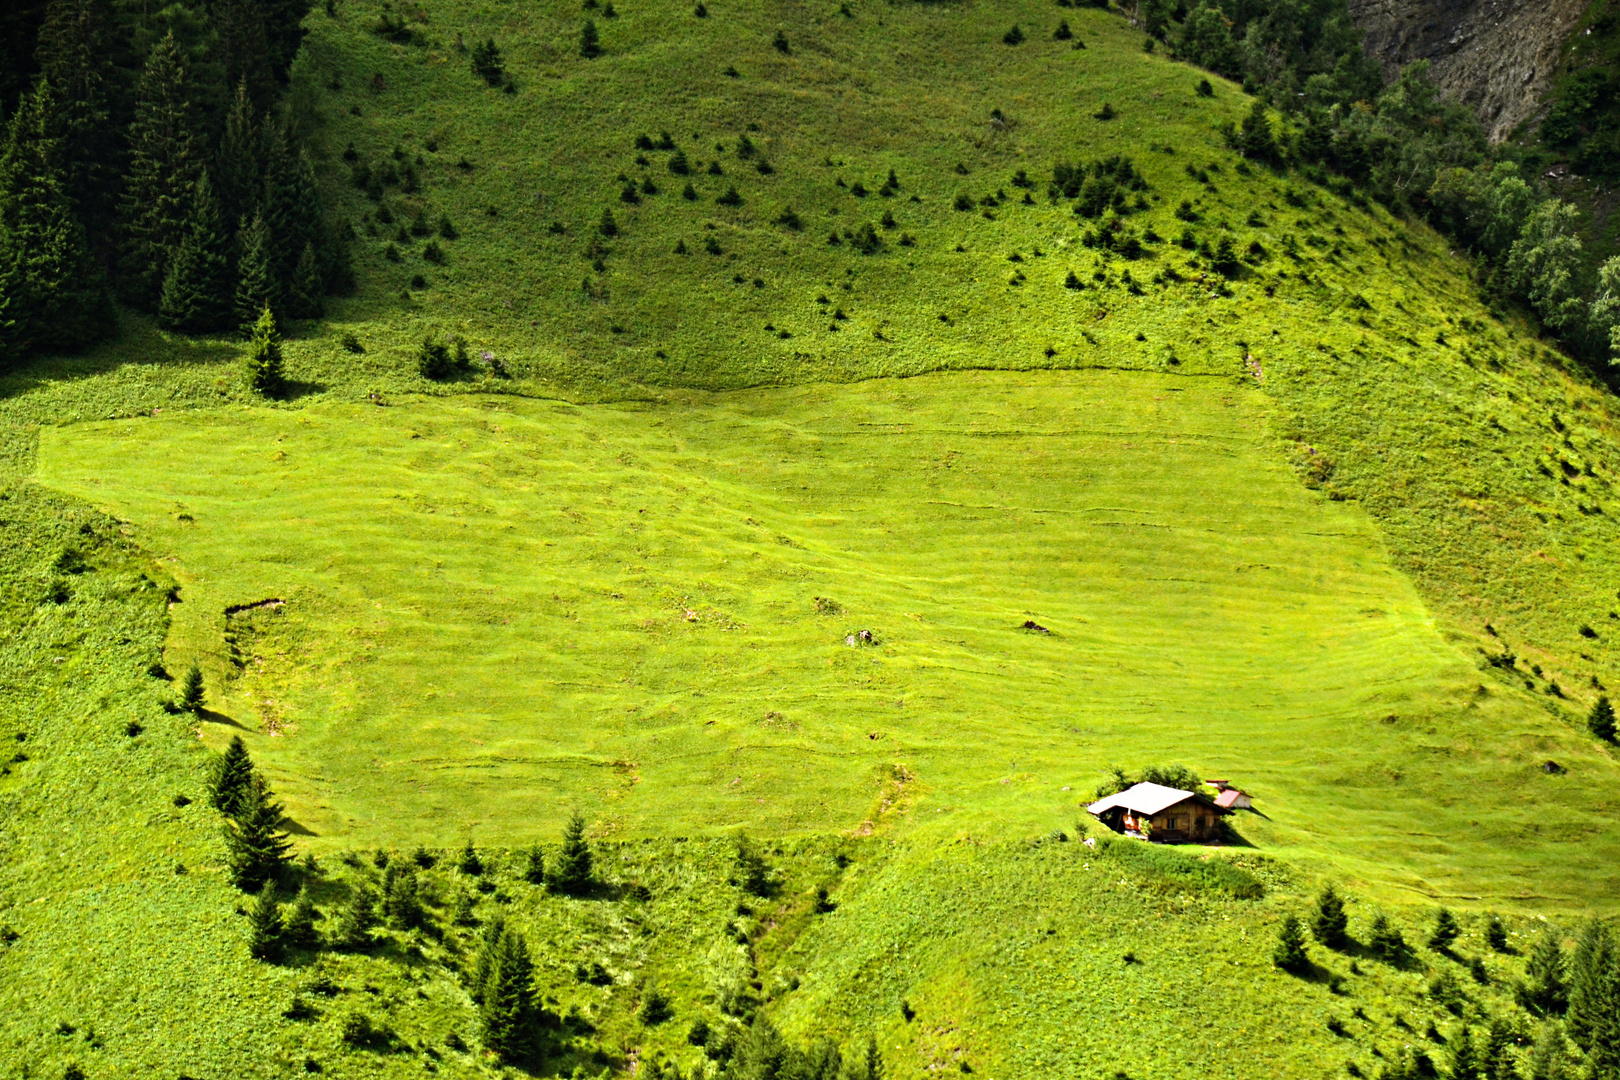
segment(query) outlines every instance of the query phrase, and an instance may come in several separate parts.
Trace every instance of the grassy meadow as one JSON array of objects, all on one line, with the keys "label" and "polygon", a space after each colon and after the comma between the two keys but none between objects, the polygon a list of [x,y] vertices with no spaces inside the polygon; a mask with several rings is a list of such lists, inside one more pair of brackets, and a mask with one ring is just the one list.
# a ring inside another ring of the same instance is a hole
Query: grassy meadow
[{"label": "grassy meadow", "polygon": [[[1186,759],[1262,793],[1270,820],[1243,826],[1267,847],[1319,855],[1431,895],[1519,898],[1534,866],[1538,897],[1582,904],[1614,884],[1561,858],[1523,817],[1525,788],[1568,820],[1600,814],[1601,759],[1511,688],[1489,688],[1436,630],[1361,509],[1298,485],[1265,429],[1261,394],[1230,379],[1114,372],[978,373],[694,397],[664,405],[584,406],[494,396],[173,415],[45,429],[38,478],[112,512],[181,584],[166,661],[173,672],[200,660],[215,698],[205,737],[215,745],[244,728],[313,849],[362,844],[524,843],[555,833],[574,805],[597,808],[603,832],[868,830],[898,790],[909,830],[1047,829],[1071,824],[1109,765]],[[1537,772],[1545,755],[1583,766],[1572,779]]]},{"label": "grassy meadow", "polygon": [[[462,892],[524,929],[570,1041],[546,1072],[712,1075],[685,1032],[736,988],[794,1038],[878,1039],[891,1076],[1182,1076],[1210,1066],[1275,1076],[1375,1075],[1381,1060],[1499,1015],[1532,1032],[1510,995],[1532,938],[1614,910],[1614,752],[1585,734],[1584,712],[1616,679],[1620,419],[1611,394],[1486,301],[1439,237],[1354,197],[1239,160],[1216,129],[1248,111],[1240,89],[1153,52],[1118,13],[1031,3],[753,5],[631,2],[595,17],[605,54],[581,59],[579,7],[454,1],[407,9],[343,0],[312,13],[291,96],[328,193],[355,229],[359,291],[287,338],[289,395],[267,402],[244,388],[239,341],[188,341],[130,316],[120,342],[0,376],[0,948],[0,1076],[363,1077],[517,1075],[481,1053],[464,975],[479,931],[451,918]],[[428,928],[381,933],[374,951],[255,963],[204,786],[212,750],[241,733],[287,807],[326,928],[378,861],[426,845]],[[1244,784],[1259,800],[1229,858],[1265,883],[1264,898],[1240,901],[1074,842],[1082,804],[1108,769],[1178,761]],[[1329,878],[1352,888],[1354,933],[1382,906],[1416,944],[1439,902],[1464,912],[1456,956],[1424,951],[1407,968],[1317,949],[1311,978],[1283,976],[1269,962],[1277,922]],[[576,805],[589,816],[605,889],[585,901],[553,897],[522,881],[520,845],[553,841]],[[1140,175],[1111,217],[1087,218],[1047,192],[1054,166],[1118,155]],[[780,887],[766,902],[740,895],[726,834],[741,826],[764,841]],[[415,356],[426,334],[463,337],[473,363],[443,383],[419,376]],[[194,660],[210,695],[202,722],[164,710]],[[468,49],[493,37],[512,92],[474,77]],[[394,1033],[369,1051],[340,1038],[357,1011]],[[1115,217],[1143,248],[1130,259],[1087,238]],[[1487,909],[1506,915],[1514,949],[1491,954],[1479,938]],[[636,1012],[653,984],[673,999],[675,1019],[649,1027]],[[451,867],[469,839],[491,865],[477,881]],[[1220,275],[1205,248],[1225,237],[1243,261]],[[1193,1020],[1215,981],[1224,1022]]]}]

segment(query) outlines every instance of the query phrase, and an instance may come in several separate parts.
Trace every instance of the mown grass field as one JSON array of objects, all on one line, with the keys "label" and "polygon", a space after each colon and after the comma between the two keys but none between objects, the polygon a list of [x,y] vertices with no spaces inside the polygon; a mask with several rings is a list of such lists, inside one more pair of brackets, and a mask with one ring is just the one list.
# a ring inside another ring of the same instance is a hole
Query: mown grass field
[{"label": "mown grass field", "polygon": [[[554,833],[574,805],[593,807],[609,832],[858,830],[897,812],[933,833],[1068,826],[1109,765],[1181,760],[1254,786],[1272,819],[1245,827],[1271,847],[1315,854],[1424,892],[1581,901],[1610,889],[1607,877],[1569,867],[1522,809],[1527,795],[1567,820],[1597,814],[1599,758],[1515,691],[1491,688],[1437,632],[1361,510],[1298,485],[1267,432],[1261,395],[1232,379],[1083,372],[964,375],[728,394],[656,405],[586,407],[502,397],[201,413],[50,428],[41,434],[39,479],[108,509],[182,584],[166,661],[174,672],[200,659],[215,696],[211,743],[245,727],[311,845],[520,843]],[[1572,779],[1536,772],[1547,755],[1582,765]]]},{"label": "mown grass field", "polygon": [[[1238,89],[1151,53],[1117,14],[1028,3],[827,7],[629,4],[598,20],[606,55],[579,59],[576,8],[447,2],[406,15],[416,44],[374,35],[380,4],[313,12],[293,91],[323,177],[357,231],[360,292],[288,339],[289,399],[266,403],[244,390],[237,342],[175,339],[130,318],[123,340],[86,357],[42,360],[0,380],[0,738],[23,736],[0,790],[0,989],[0,1075],[288,1076],[313,1059],[331,1076],[500,1075],[448,1036],[477,1040],[461,975],[472,936],[447,924],[458,876],[443,865],[424,875],[436,932],[389,935],[375,954],[256,964],[223,872],[218,817],[200,801],[209,748],[240,731],[290,807],[328,912],[371,870],[339,860],[353,848],[483,845],[496,869],[480,916],[504,910],[531,934],[545,991],[597,1028],[556,1070],[695,1058],[684,1026],[715,1011],[716,965],[750,966],[766,1009],[793,1036],[879,1037],[892,1075],[1184,1075],[1219,1060],[1252,1075],[1321,1076],[1453,1028],[1425,981],[1459,962],[1431,953],[1409,971],[1319,954],[1350,997],[1269,968],[1274,924],[1325,877],[1353,885],[1357,932],[1383,903],[1416,941],[1435,900],[1470,912],[1461,955],[1477,955],[1480,910],[1507,911],[1518,941],[1614,903],[1614,760],[1581,729],[1585,708],[1614,681],[1617,418],[1612,395],[1480,301],[1463,266],[1432,233],[1302,180],[1239,162],[1215,129],[1248,109]],[[1037,837],[1068,830],[1105,767],[1169,761],[1233,776],[1261,798],[1240,829],[1263,853],[1264,901],[1214,897]],[[1147,247],[1132,261],[1084,245],[1088,222],[1045,192],[1053,164],[1128,154],[1147,182],[1123,220]],[[552,837],[575,804],[588,812],[610,882],[647,884],[651,899],[559,900],[522,884],[514,845]],[[723,833],[742,824],[768,842],[784,891],[740,917]],[[436,384],[417,375],[414,352],[428,333],[455,334],[507,364]],[[198,730],[160,705],[193,658],[206,669],[213,711]],[[1467,991],[1469,1020],[1508,1013],[1523,946]],[[348,144],[369,168],[417,166],[420,190],[369,197],[351,184]],[[342,1047],[341,1018],[367,1009],[400,1035],[389,1054]],[[1230,279],[1175,241],[1184,229],[1251,254]],[[463,47],[494,36],[516,92],[477,81]],[[678,1019],[650,1030],[633,1017],[646,979],[669,987]],[[667,133],[689,155],[696,198],[635,135]],[[439,265],[407,228],[417,213],[456,225]],[[280,1015],[323,972],[341,988],[305,1022]],[[1226,1024],[1188,1018],[1218,975]],[[596,958],[613,985],[580,984],[572,965]],[[866,224],[882,242],[866,256],[844,235]],[[815,886],[830,887],[837,910],[811,914]],[[1060,17],[1088,47],[1051,39]]]}]

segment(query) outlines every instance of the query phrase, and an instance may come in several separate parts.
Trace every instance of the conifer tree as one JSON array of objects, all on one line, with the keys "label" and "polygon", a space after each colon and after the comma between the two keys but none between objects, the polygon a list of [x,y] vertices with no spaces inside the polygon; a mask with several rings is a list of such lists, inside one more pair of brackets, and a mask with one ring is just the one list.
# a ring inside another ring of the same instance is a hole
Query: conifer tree
[{"label": "conifer tree", "polygon": [[1529,1061],[1529,1070],[1526,1080],[1568,1080],[1569,1075],[1565,1065],[1565,1040],[1562,1032],[1556,1023],[1546,1023],[1538,1034]]},{"label": "conifer tree", "polygon": [[471,876],[477,876],[483,874],[484,866],[470,838],[469,838],[458,860],[458,869],[461,873]]},{"label": "conifer tree", "polygon": [[589,890],[592,880],[592,853],[588,842],[585,838],[585,820],[579,811],[575,810],[565,829],[562,846],[555,863],[550,882],[551,889],[566,894],[577,895]]},{"label": "conifer tree", "polygon": [[1310,924],[1312,935],[1322,944],[1330,949],[1339,950],[1344,948],[1348,941],[1348,917],[1345,911],[1344,902],[1332,885],[1328,883],[1319,894]]},{"label": "conifer tree", "polygon": [[535,1050],[537,1010],[533,987],[533,964],[523,937],[515,930],[505,929],[499,938],[488,968],[480,999],[480,1016],[485,1046],[506,1061],[522,1060]]},{"label": "conifer tree", "polygon": [[1538,937],[1527,961],[1525,981],[1519,986],[1517,996],[1522,1006],[1542,1016],[1552,1016],[1563,1012],[1567,1004],[1568,991],[1566,981],[1564,956],[1557,931],[1548,929]]},{"label": "conifer tree", "polygon": [[247,347],[246,366],[249,385],[254,391],[266,396],[273,396],[281,391],[284,385],[280,337],[271,309],[266,305],[255,325]]},{"label": "conifer tree", "polygon": [[216,51],[222,65],[225,84],[243,91],[257,115],[262,115],[273,106],[276,89],[276,78],[272,72],[265,24],[258,0],[215,0],[211,22],[217,37]]},{"label": "conifer tree", "polygon": [[1595,1036],[1603,1024],[1602,1014],[1608,993],[1604,982],[1612,979],[1617,959],[1613,941],[1606,925],[1593,920],[1583,929],[1571,962],[1570,969],[1566,1023],[1569,1036],[1584,1052],[1592,1053]]},{"label": "conifer tree", "polygon": [[280,297],[271,262],[271,246],[268,231],[263,216],[256,213],[250,222],[244,221],[238,235],[238,277],[235,295],[235,316],[244,333],[251,333],[262,312],[275,306]]},{"label": "conifer tree", "polygon": [[1406,962],[1409,952],[1409,947],[1400,931],[1391,924],[1387,916],[1381,912],[1376,914],[1369,928],[1368,939],[1368,946],[1372,952],[1389,962],[1398,965]]},{"label": "conifer tree", "polygon": [[356,887],[348,902],[341,911],[330,940],[331,947],[344,951],[362,951],[370,947],[372,940],[371,930],[377,923],[375,894],[365,884]]},{"label": "conifer tree", "polygon": [[255,119],[255,111],[245,83],[238,83],[234,97],[227,113],[217,155],[218,194],[224,220],[232,222],[251,218],[258,209],[258,202],[263,186],[263,141]]},{"label": "conifer tree", "polygon": [[475,1004],[482,1005],[485,990],[498,953],[500,942],[505,933],[504,918],[498,913],[485,926],[480,942],[480,948],[474,962],[474,966],[469,978],[469,995]]},{"label": "conifer tree", "polygon": [[114,209],[112,197],[120,156],[109,114],[109,95],[116,92],[117,73],[112,62],[108,28],[111,20],[107,0],[51,0],[34,50],[40,73],[52,89],[53,99],[49,130],[60,145],[67,192],[95,249],[97,238],[110,235]]},{"label": "conifer tree", "polygon": [[757,896],[767,896],[770,890],[769,869],[757,845],[745,833],[739,832],[736,838],[736,858],[739,883],[744,891]]},{"label": "conifer tree", "polygon": [[325,291],[322,271],[313,243],[307,242],[294,271],[288,295],[288,312],[291,317],[301,319],[320,319],[325,313],[322,295]]},{"label": "conifer tree", "polygon": [[312,172],[305,157],[291,148],[286,128],[278,123],[267,123],[264,127],[264,176],[260,205],[267,232],[269,264],[277,296],[285,296],[304,247],[315,239],[318,216],[318,193],[314,190]]},{"label": "conifer tree", "polygon": [[318,947],[320,939],[314,927],[319,914],[309,893],[307,885],[301,885],[294,902],[284,910],[282,921],[282,938],[287,945],[297,948],[312,949]]},{"label": "conifer tree", "polygon": [[1285,916],[1279,928],[1277,943],[1274,950],[1273,959],[1275,966],[1285,971],[1296,972],[1306,970],[1309,966],[1309,962],[1304,929],[1300,921],[1295,915],[1290,914]]},{"label": "conifer tree", "polygon": [[1588,716],[1588,726],[1593,735],[1602,740],[1613,743],[1616,739],[1616,723],[1614,710],[1607,696],[1600,696]]},{"label": "conifer tree", "polygon": [[883,1080],[885,1072],[883,1063],[875,1035],[869,1034],[865,1050],[861,1080]]},{"label": "conifer tree", "polygon": [[310,0],[257,0],[262,12],[272,74],[283,85],[287,84],[291,68],[306,32],[302,24],[310,9]]},{"label": "conifer tree", "polygon": [[1448,1040],[1450,1063],[1449,1077],[1453,1080],[1479,1080],[1479,1061],[1472,1032],[1465,1022]]},{"label": "conifer tree", "polygon": [[601,55],[602,49],[597,28],[593,20],[586,20],[581,33],[579,49],[580,56],[586,59],[593,59]]},{"label": "conifer tree", "polygon": [[1429,948],[1443,953],[1448,951],[1461,931],[1452,913],[1447,908],[1441,908],[1437,914],[1435,924],[1427,943]]},{"label": "conifer tree", "polygon": [[527,850],[524,877],[529,884],[543,885],[545,881],[545,861],[543,851],[539,845],[534,845]]},{"label": "conifer tree", "polygon": [[226,833],[229,870],[233,883],[245,892],[255,892],[276,877],[287,860],[290,843],[281,828],[283,809],[262,777],[255,773],[240,802],[237,816],[228,822]]},{"label": "conifer tree", "polygon": [[255,896],[249,908],[250,929],[249,946],[250,955],[255,959],[271,962],[278,961],[282,955],[282,925],[279,908],[275,896],[275,885],[267,880]]},{"label": "conifer tree", "polygon": [[419,895],[418,881],[414,870],[397,863],[391,863],[385,876],[385,887],[382,902],[382,913],[388,923],[398,929],[411,929],[422,925],[424,914]]},{"label": "conifer tree", "polygon": [[[183,677],[180,704],[183,709],[194,714],[200,712],[205,702],[205,693],[203,677],[198,664],[192,663]],[[239,736],[235,741],[240,742]]]},{"label": "conifer tree", "polygon": [[170,257],[186,233],[190,208],[202,166],[201,151],[196,142],[197,119],[189,97],[190,89],[180,50],[172,31],[152,49],[137,90],[134,119],[129,132],[129,162],[121,207],[123,283],[132,304],[150,311],[157,304]]},{"label": "conifer tree", "polygon": [[6,327],[0,326],[0,360],[32,350],[69,351],[83,347],[111,330],[112,316],[101,275],[91,257],[82,225],[75,216],[58,142],[49,132],[53,96],[43,78],[21,100],[6,129],[4,146],[0,148],[0,297],[4,297]]},{"label": "conifer tree", "polygon": [[206,170],[197,181],[188,232],[173,256],[165,279],[158,312],[159,323],[166,328],[190,334],[198,334],[223,330],[232,325],[232,287],[228,251],[228,240]]},{"label": "conifer tree", "polygon": [[215,768],[210,798],[211,804],[227,816],[236,817],[241,813],[254,778],[254,769],[247,749],[241,737],[237,734],[231,741]]}]

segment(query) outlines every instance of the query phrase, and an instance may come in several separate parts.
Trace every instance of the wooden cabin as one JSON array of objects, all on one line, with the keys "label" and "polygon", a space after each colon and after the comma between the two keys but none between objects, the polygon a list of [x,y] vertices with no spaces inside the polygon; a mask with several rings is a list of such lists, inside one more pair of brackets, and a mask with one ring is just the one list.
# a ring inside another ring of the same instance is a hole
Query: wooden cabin
[{"label": "wooden cabin", "polygon": [[1086,810],[1114,831],[1149,839],[1155,842],[1199,842],[1217,839],[1219,835],[1218,819],[1231,812],[1204,795],[1151,783],[1144,782],[1090,804]]}]

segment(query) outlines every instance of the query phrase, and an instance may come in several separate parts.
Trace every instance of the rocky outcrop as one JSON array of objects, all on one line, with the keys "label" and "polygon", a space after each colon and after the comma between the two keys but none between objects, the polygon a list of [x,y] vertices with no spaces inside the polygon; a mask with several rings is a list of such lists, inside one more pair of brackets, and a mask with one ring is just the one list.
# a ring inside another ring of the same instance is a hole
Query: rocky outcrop
[{"label": "rocky outcrop", "polygon": [[1429,59],[1434,80],[1448,96],[1476,108],[1493,140],[1505,139],[1517,125],[1535,114],[1565,43],[1586,6],[1586,0],[1544,0],[1538,4],[1520,0],[1349,0],[1351,15],[1366,34],[1366,49],[1391,75],[1406,62]]}]

